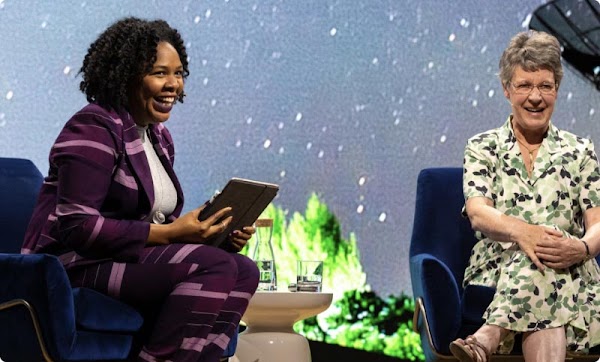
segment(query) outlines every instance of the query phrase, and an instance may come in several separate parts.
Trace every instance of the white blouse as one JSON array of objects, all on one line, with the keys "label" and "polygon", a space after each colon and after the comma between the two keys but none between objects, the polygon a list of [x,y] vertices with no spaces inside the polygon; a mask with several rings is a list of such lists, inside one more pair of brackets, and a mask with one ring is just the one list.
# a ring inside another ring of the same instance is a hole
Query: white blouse
[{"label": "white blouse", "polygon": [[161,162],[148,136],[147,127],[136,126],[138,130],[148,162],[150,169],[153,183],[155,200],[150,213],[145,221],[150,221],[156,224],[160,224],[164,223],[166,219],[174,210],[177,204],[177,193],[174,185]]}]

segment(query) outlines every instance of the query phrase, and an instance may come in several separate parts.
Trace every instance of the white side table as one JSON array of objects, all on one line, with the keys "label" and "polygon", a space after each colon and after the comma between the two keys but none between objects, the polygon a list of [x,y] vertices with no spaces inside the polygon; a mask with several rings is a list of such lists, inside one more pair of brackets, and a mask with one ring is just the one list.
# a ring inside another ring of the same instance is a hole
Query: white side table
[{"label": "white side table", "polygon": [[240,341],[235,355],[240,362],[311,362],[311,356],[308,342],[305,337],[293,331],[293,325],[299,321],[314,316],[327,309],[331,305],[333,293],[291,292],[277,292],[259,291],[252,298],[242,320],[247,324],[247,330],[240,334]]}]

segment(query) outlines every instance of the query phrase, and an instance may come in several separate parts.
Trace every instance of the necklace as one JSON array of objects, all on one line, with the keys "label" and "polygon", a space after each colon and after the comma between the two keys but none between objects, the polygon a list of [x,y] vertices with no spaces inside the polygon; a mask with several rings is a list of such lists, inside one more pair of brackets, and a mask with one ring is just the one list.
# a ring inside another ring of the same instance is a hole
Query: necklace
[{"label": "necklace", "polygon": [[519,144],[525,148],[528,151],[529,155],[529,163],[530,161],[528,173],[531,176],[534,166],[534,160],[533,153],[538,150],[541,146],[542,145],[541,143],[536,147],[532,149],[531,149],[525,145],[525,143],[520,140],[515,135],[515,138]]}]

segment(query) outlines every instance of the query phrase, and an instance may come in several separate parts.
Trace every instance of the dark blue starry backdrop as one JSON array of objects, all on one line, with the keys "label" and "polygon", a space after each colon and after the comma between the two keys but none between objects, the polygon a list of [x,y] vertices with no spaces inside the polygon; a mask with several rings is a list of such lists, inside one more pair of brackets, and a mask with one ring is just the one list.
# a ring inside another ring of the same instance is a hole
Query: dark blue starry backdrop
[{"label": "dark blue starry backdrop", "polygon": [[[524,0],[446,2],[435,0],[241,0],[175,1],[0,0],[0,155],[30,158],[45,172],[48,151],[64,122],[87,101],[78,89],[78,70],[90,43],[110,24],[121,17],[163,18],[181,31],[188,49],[191,74],[186,83],[187,102],[177,106],[167,124],[177,142],[176,168],[187,196],[186,211],[202,203],[233,175],[279,183],[283,188],[275,203],[289,212],[303,212],[310,194],[316,192],[341,221],[344,237],[355,232],[368,282],[380,295],[411,293],[408,272],[408,246],[412,227],[416,179],[420,168],[438,166],[461,166],[463,146],[470,135],[501,125],[511,111],[496,76],[499,56],[513,34],[527,28],[531,13],[545,1]],[[600,142],[600,93],[573,70],[567,67],[553,119],[558,126]]]}]

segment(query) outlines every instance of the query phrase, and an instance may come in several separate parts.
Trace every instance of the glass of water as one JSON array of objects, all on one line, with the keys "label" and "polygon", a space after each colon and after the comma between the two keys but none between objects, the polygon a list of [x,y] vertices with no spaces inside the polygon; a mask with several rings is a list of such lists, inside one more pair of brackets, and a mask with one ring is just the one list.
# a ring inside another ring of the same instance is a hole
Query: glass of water
[{"label": "glass of water", "polygon": [[298,292],[321,292],[322,287],[323,269],[323,261],[303,260],[299,260],[297,263],[297,285],[296,287]]}]

